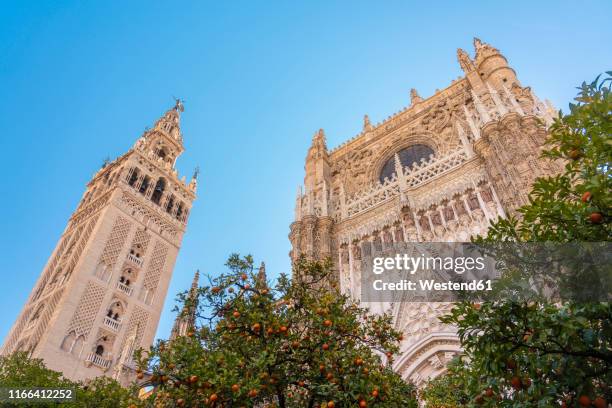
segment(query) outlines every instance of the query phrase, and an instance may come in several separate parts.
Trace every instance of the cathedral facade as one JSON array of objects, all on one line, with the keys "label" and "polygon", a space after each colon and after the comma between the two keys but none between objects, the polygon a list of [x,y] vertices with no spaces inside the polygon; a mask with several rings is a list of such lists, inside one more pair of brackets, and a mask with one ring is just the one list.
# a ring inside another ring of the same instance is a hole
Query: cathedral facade
[{"label": "cathedral facade", "polygon": [[[551,106],[540,101],[529,88],[522,85],[506,59],[495,47],[474,39],[475,58],[459,48],[457,58],[464,75],[425,100],[413,88],[409,106],[374,126],[365,115],[362,132],[333,150],[327,148],[323,130],[316,131],[306,158],[304,184],[296,198],[295,219],[290,228],[291,254],[293,261],[302,255],[312,259],[331,257],[336,266],[341,290],[359,300],[361,292],[362,259],[389,249],[399,250],[407,242],[468,242],[473,235],[486,233],[491,220],[510,215],[520,206],[528,202],[528,192],[536,177],[554,173],[558,170],[557,164],[541,160],[540,155],[547,132],[555,114]],[[375,312],[393,314],[395,328],[404,333],[400,357],[392,364],[402,377],[418,385],[444,372],[446,363],[461,351],[455,328],[441,324],[437,318],[450,309],[453,304],[441,302],[398,302],[374,303],[361,301]]]},{"label": "cathedral facade", "polygon": [[180,126],[181,102],[177,101],[176,106],[165,113],[151,130],[147,130],[128,152],[103,166],[87,185],[86,191],[35,285],[27,302],[10,331],[0,352],[4,355],[23,350],[33,357],[42,358],[47,366],[74,380],[82,380],[102,375],[111,376],[126,384],[134,368],[132,357],[133,351],[141,347],[148,348],[153,342],[168,287],[196,191],[196,173],[189,183],[179,177],[175,167],[176,159],[184,150]]}]

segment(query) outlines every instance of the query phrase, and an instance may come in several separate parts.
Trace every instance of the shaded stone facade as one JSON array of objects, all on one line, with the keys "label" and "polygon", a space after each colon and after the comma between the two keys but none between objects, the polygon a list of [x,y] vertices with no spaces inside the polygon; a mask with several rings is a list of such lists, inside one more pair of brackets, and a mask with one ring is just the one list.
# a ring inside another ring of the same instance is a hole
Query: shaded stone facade
[{"label": "shaded stone facade", "polygon": [[[404,242],[467,242],[472,235],[486,233],[490,221],[513,213],[517,207],[527,203],[530,187],[536,177],[559,171],[558,164],[541,160],[540,155],[547,132],[555,114],[552,106],[541,102],[528,87],[522,86],[506,59],[495,47],[474,39],[475,58],[459,48],[457,58],[464,75],[425,100],[413,89],[409,106],[374,126],[365,115],[362,133],[336,148],[328,151],[323,130],[316,132],[306,158],[304,184],[296,198],[295,219],[290,228],[291,256],[293,260],[302,255],[315,260],[330,256],[335,261],[340,289],[358,299],[360,295],[361,258],[393,248],[398,249]],[[419,384],[444,372],[446,363],[461,349],[454,328],[440,324],[438,317],[453,306],[448,303],[424,303],[390,302],[367,305],[376,313],[389,312],[393,314],[396,328],[404,333],[400,356],[393,365],[404,378]]]},{"label": "shaded stone facade", "polygon": [[174,162],[184,150],[180,124],[181,102],[177,101],[176,106],[165,113],[151,130],[147,130],[127,153],[103,166],[90,181],[80,202],[42,272],[27,302],[9,333],[1,350],[2,355],[24,350],[34,357],[43,359],[48,367],[61,372],[70,379],[82,380],[102,375],[112,376],[124,384],[130,379],[134,368],[132,352],[139,347],[149,348],[153,341],[168,287],[196,191],[197,182],[195,175],[189,184],[179,178]]}]

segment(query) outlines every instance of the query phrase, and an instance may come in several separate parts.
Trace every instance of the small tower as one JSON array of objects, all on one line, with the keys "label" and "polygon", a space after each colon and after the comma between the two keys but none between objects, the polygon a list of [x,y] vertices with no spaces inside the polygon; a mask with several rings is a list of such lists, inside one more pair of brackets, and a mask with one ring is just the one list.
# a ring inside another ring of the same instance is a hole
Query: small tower
[{"label": "small tower", "polygon": [[198,303],[198,298],[199,270],[196,270],[190,290],[182,309],[175,320],[172,331],[171,330],[170,340],[173,340],[180,336],[184,336],[195,328],[195,322]]},{"label": "small tower", "polygon": [[324,182],[329,180],[330,174],[329,157],[326,142],[325,134],[323,129],[319,129],[313,137],[311,146],[307,154],[305,166],[306,175],[305,178],[305,186],[307,192],[313,192],[318,189],[321,188]]},{"label": "small tower", "polygon": [[411,106],[413,106],[421,102],[422,102],[423,98],[420,96],[415,88],[412,88],[410,92],[411,100]]},{"label": "small tower", "polygon": [[327,149],[324,131],[320,129],[315,134],[306,157],[304,182],[305,188],[304,194],[299,193],[296,202],[296,219],[291,228],[290,238],[293,244],[292,257],[295,261],[301,254],[312,259],[322,259],[328,256],[332,256],[332,248],[331,237],[333,225],[333,219],[329,216],[331,197],[331,175],[329,154]]},{"label": "small tower", "polygon": [[510,67],[506,58],[499,50],[484,42],[477,38],[473,38],[475,53],[474,64],[482,80],[489,83],[496,89],[502,89],[502,86],[511,87],[515,84],[520,85],[517,79],[515,70]]},{"label": "small tower", "polygon": [[152,129],[146,130],[129,151],[113,161],[107,162],[93,176],[32,291],[29,298],[6,339],[0,352],[4,355],[24,350],[34,357],[43,359],[48,367],[73,380],[83,380],[103,375],[129,380],[129,370],[133,365],[131,352],[139,347],[148,348],[153,342],[177,255],[181,245],[196,190],[195,179],[188,185],[179,176],[175,167],[176,159],[184,152],[183,138],[180,128],[180,117],[184,105],[178,101],[156,121]]},{"label": "small tower", "polygon": [[362,132],[365,133],[373,130],[373,127],[371,123],[368,115],[366,114],[363,119],[363,128]]}]

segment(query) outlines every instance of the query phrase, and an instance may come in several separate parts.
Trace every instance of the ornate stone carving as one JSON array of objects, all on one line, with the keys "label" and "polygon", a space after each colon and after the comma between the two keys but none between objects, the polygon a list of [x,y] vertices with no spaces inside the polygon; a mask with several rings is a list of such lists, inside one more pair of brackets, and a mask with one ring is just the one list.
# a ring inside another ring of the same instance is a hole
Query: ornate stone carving
[{"label": "ornate stone carving", "polygon": [[[467,242],[474,234],[485,234],[491,219],[505,216],[526,201],[528,191],[535,177],[556,172],[555,163],[544,163],[539,157],[551,118],[550,107],[538,100],[528,87],[522,87],[502,54],[491,46],[475,38],[475,60],[459,49],[456,56],[465,76],[425,100],[412,89],[410,105],[375,125],[365,116],[363,132],[331,151],[319,149],[324,162],[308,157],[306,165],[306,192],[298,194],[296,202],[296,220],[291,226],[292,258],[302,255],[318,257],[330,254],[341,269],[343,290],[347,289],[356,300],[360,297],[362,259],[409,242],[448,241]],[[437,317],[448,310],[446,305],[408,303],[391,309],[398,326],[405,334],[402,357],[396,367],[407,378],[423,381],[442,372],[449,357],[460,350],[452,328],[440,324]],[[398,152],[415,144],[424,144],[436,153],[431,157],[425,157],[407,167],[402,167]],[[378,311],[387,310],[388,304],[367,305]],[[322,219],[330,219],[331,227],[321,229]],[[379,182],[384,167],[391,176]],[[395,163],[394,171],[389,171],[389,163]]]}]

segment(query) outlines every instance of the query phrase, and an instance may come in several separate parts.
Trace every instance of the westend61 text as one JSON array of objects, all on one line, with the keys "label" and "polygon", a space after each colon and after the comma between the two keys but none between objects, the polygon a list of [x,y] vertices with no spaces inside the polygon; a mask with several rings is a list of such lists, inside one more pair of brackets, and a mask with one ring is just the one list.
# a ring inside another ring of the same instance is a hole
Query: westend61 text
[{"label": "westend61 text", "polygon": [[488,291],[492,290],[492,280],[474,280],[467,282],[454,282],[450,281],[444,282],[438,282],[434,280],[419,280],[415,282],[408,280],[403,280],[396,282],[385,282],[381,280],[375,280],[373,283],[374,290],[381,291],[414,291],[418,290],[425,291]]}]

